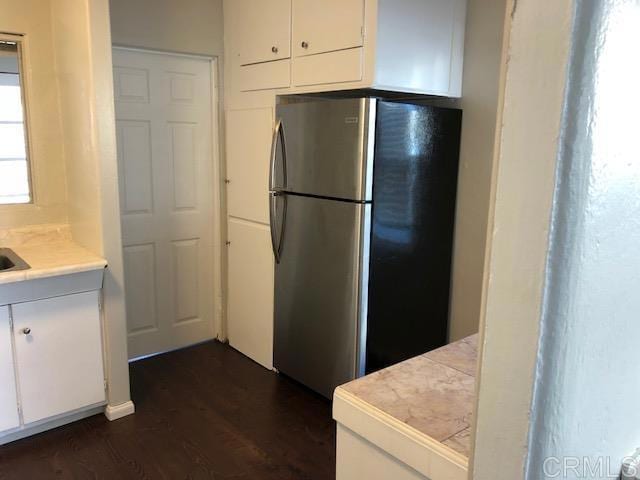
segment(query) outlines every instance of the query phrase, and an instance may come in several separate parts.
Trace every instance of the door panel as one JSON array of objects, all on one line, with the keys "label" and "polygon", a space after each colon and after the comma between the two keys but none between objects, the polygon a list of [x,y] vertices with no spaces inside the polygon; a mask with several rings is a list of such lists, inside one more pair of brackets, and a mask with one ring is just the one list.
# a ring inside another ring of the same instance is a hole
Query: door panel
[{"label": "door panel", "polygon": [[211,103],[211,65],[208,60],[114,48],[114,75],[122,224],[130,359],[173,349],[214,338],[213,321],[213,270],[218,267],[213,260],[212,114]]},{"label": "door panel", "polygon": [[[227,177],[230,182],[227,187],[228,213],[232,216],[265,224],[269,222],[268,201],[268,187],[270,155],[273,127],[273,108],[262,108],[261,109],[233,110],[227,112],[226,130],[227,134]],[[246,141],[250,131],[251,141]]]},{"label": "door panel", "polygon": [[[286,186],[281,178],[277,178],[277,184],[282,185],[285,191],[327,197],[357,200],[371,200],[373,162],[369,161],[368,142],[373,139],[369,137],[370,103],[363,99],[308,101],[307,102],[277,106],[277,117],[282,120],[286,161]],[[279,165],[277,171],[281,171],[282,158],[278,157]]]},{"label": "door panel", "polygon": [[[104,402],[105,396],[101,327],[98,296],[98,291],[84,293],[13,305],[14,333],[17,363],[19,367],[19,384],[24,423],[27,424],[56,415],[72,411],[79,408]],[[31,334],[24,334],[26,328],[30,329]]]},{"label": "door panel", "polygon": [[[362,46],[363,42],[364,8],[364,0],[293,0],[293,12],[292,16],[293,30],[293,54],[297,57]],[[303,43],[304,41],[308,46],[304,48]]]},{"label": "door panel", "polygon": [[232,54],[236,57],[240,65],[244,65],[288,58],[290,57],[291,28],[291,0],[230,0],[225,3],[225,16],[235,41],[230,43],[236,47]]},{"label": "door panel", "polygon": [[273,299],[274,283],[273,262],[269,226],[253,223],[238,219],[230,218],[228,225],[229,251],[228,294],[228,335],[230,345],[255,361],[270,369],[273,365]]},{"label": "door panel", "polygon": [[18,407],[16,391],[16,382],[14,368],[13,352],[11,334],[11,330],[8,306],[0,306],[0,409],[0,432],[18,427],[20,423],[18,411]]},{"label": "door panel", "polygon": [[275,319],[275,349],[274,362],[277,369],[329,398],[336,386],[355,378],[358,351],[356,343],[359,330],[361,266],[363,242],[367,237],[364,226],[369,213],[369,205],[291,195],[287,195],[287,208],[280,263],[276,265]]}]

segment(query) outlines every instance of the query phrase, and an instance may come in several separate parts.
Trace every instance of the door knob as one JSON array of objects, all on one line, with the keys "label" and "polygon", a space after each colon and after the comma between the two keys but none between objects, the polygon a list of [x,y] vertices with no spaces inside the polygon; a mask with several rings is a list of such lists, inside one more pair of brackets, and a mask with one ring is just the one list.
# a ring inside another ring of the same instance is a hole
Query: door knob
[{"label": "door knob", "polygon": [[279,50],[278,47],[274,46],[273,46],[271,50],[274,54],[277,54]]},{"label": "door knob", "polygon": [[301,47],[305,49],[307,49],[309,47],[309,43],[305,41],[304,40],[301,44]]},{"label": "door knob", "polygon": [[27,335],[31,334],[31,329],[28,327],[27,327],[22,330],[23,335],[24,334]]}]

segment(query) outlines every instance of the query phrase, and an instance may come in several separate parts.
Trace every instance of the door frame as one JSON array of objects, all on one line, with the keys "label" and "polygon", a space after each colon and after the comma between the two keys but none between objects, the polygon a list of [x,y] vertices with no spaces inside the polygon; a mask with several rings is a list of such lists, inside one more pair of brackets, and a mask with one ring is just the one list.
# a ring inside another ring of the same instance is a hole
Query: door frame
[{"label": "door frame", "polygon": [[222,180],[223,176],[221,159],[223,155],[220,127],[223,104],[220,100],[219,83],[221,76],[219,69],[220,62],[217,56],[183,53],[128,46],[114,43],[111,50],[181,57],[208,61],[210,65],[211,79],[211,165],[213,175],[212,182],[214,189],[211,196],[212,208],[212,214],[210,219],[213,229],[213,259],[214,265],[209,265],[213,270],[214,303],[213,310],[213,326],[214,336],[217,340],[226,341],[226,336],[223,321],[224,304],[223,287],[223,268],[224,262],[222,245],[224,231],[222,221],[224,217],[222,210],[223,206],[223,195]]}]

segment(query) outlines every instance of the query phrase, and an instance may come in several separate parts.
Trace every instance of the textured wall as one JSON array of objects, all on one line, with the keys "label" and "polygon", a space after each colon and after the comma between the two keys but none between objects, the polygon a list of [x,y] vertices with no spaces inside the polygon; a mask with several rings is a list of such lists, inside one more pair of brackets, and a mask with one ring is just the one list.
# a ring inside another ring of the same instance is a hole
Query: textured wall
[{"label": "textured wall", "polygon": [[600,2],[578,2],[572,59],[570,69],[571,78],[563,124],[565,128],[554,211],[552,245],[548,266],[548,281],[540,349],[528,476],[532,480],[542,478],[546,458],[548,478],[561,469],[566,456],[578,457],[577,468],[558,478],[607,478],[609,472],[598,468],[595,474],[588,473],[585,456],[593,466],[599,461],[613,474],[619,473],[623,457],[640,447],[640,396],[638,339],[640,335],[640,143],[637,116],[640,106],[640,65],[637,60],[637,50],[640,43],[640,0],[608,0]]}]

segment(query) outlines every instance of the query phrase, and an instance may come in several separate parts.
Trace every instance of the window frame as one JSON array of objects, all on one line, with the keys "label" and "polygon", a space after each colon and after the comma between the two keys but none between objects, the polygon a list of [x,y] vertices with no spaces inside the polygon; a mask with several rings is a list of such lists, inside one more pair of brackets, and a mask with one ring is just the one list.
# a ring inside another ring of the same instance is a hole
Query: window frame
[{"label": "window frame", "polygon": [[30,81],[29,77],[30,71],[28,61],[28,55],[26,54],[28,42],[26,35],[20,34],[8,33],[0,31],[0,41],[12,42],[16,43],[17,47],[19,78],[20,91],[23,117],[23,124],[25,147],[25,152],[27,167],[27,177],[29,197],[29,202],[13,203],[0,204],[0,208],[26,208],[37,205],[37,198],[34,179],[35,163],[32,152],[33,151],[30,132],[31,130],[29,104],[29,87]]}]

